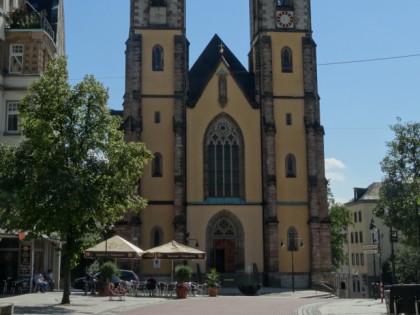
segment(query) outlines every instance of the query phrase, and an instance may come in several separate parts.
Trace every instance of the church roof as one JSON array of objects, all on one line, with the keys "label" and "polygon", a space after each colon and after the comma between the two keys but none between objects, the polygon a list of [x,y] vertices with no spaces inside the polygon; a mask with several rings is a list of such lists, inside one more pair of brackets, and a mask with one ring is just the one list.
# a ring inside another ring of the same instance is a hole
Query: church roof
[{"label": "church roof", "polygon": [[[220,38],[216,33],[192,67],[189,72],[188,76],[189,82],[188,105],[190,107],[194,107],[199,99],[207,84],[213,75],[218,66],[221,61],[224,61],[229,68],[230,73],[251,104],[254,104],[255,92],[254,75],[247,71],[245,68],[231,51]],[[223,47],[223,53],[220,52],[221,47]]]}]

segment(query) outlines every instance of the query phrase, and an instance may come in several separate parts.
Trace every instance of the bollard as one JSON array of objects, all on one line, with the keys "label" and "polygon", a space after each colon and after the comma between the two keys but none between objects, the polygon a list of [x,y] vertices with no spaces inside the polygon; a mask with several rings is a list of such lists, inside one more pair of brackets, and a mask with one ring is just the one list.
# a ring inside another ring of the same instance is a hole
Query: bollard
[{"label": "bollard", "polygon": [[384,297],[384,287],[383,282],[380,282],[380,291],[381,303],[383,303]]}]

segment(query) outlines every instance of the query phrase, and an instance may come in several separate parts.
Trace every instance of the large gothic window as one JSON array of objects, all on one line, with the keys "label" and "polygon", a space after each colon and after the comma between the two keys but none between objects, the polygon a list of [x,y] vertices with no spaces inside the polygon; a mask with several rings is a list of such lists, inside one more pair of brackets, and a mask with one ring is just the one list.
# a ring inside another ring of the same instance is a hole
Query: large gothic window
[{"label": "large gothic window", "polygon": [[164,67],[164,61],[163,50],[162,46],[158,45],[156,45],[153,47],[152,54],[152,67],[153,71],[163,71]]},{"label": "large gothic window", "polygon": [[217,198],[230,197],[240,197],[242,190],[242,170],[243,160],[242,156],[243,146],[241,132],[235,123],[227,115],[222,115],[211,123],[207,131],[205,141],[205,177],[206,197],[213,197]]},{"label": "large gothic window", "polygon": [[284,47],[281,52],[281,62],[282,72],[289,72],[287,73],[293,72],[293,67],[292,50],[288,47]]}]

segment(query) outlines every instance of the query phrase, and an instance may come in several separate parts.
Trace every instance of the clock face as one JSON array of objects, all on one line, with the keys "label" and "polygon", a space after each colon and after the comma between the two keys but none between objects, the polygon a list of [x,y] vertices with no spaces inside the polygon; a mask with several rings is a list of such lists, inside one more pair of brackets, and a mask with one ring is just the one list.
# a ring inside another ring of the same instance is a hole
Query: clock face
[{"label": "clock face", "polygon": [[277,27],[282,28],[292,28],[294,27],[294,23],[293,12],[289,11],[278,11],[276,14],[276,19]]}]

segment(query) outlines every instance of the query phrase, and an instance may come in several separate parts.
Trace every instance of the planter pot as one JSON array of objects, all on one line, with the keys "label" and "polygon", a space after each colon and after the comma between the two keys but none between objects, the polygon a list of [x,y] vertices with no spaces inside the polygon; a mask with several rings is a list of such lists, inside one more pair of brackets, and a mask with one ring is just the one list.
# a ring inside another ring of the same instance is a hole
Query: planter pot
[{"label": "planter pot", "polygon": [[243,285],[239,285],[238,288],[242,294],[243,294],[247,296],[253,296],[257,295],[258,291],[261,289],[262,285],[260,284],[241,284]]},{"label": "planter pot", "polygon": [[108,296],[109,294],[109,290],[107,286],[103,287],[100,287],[98,290],[98,296]]},{"label": "planter pot", "polygon": [[183,284],[179,285],[177,285],[176,290],[176,294],[177,298],[186,298],[188,293],[188,287]]},{"label": "planter pot", "polygon": [[218,292],[218,291],[217,287],[209,287],[208,289],[208,293],[210,297],[216,297]]}]

